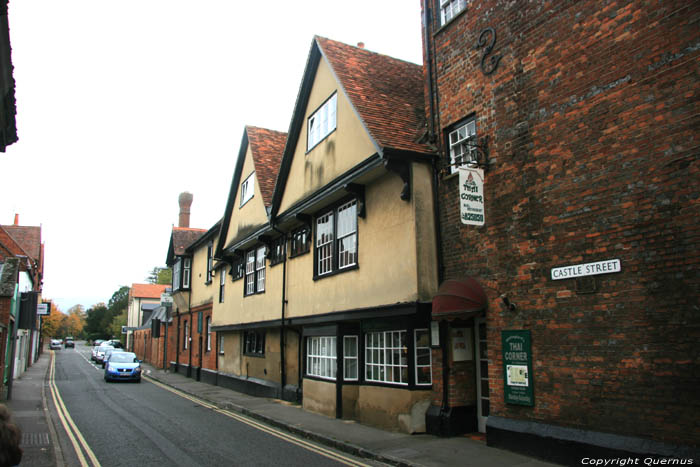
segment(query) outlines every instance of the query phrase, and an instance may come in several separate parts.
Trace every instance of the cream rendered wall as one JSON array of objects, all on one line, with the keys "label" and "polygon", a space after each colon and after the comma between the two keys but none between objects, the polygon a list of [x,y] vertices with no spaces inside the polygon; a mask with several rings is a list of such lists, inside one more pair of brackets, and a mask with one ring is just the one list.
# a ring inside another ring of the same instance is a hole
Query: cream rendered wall
[{"label": "cream rendered wall", "polygon": [[414,215],[414,203],[402,201],[399,196],[404,184],[397,175],[388,173],[365,187],[366,219],[358,218],[358,269],[313,281],[313,264],[314,258],[313,245],[310,253],[288,260],[287,273],[288,287],[287,292],[288,306],[287,317],[298,317],[344,310],[415,301],[419,298],[416,244],[416,223]]},{"label": "cream rendered wall", "polygon": [[[358,118],[334,77],[325,59],[321,59],[315,77],[291,166],[281,203],[279,212],[282,213],[296,202],[319,189],[335,178],[376,153],[377,151],[362,123]],[[306,154],[308,117],[320,107],[335,91],[338,91],[337,106],[336,130]]]},{"label": "cream rendered wall", "polygon": [[438,289],[437,243],[434,218],[433,187],[432,168],[430,164],[422,163],[412,163],[412,202],[415,208],[416,251],[418,272],[418,299],[424,301],[431,301]]},{"label": "cream rendered wall", "polygon": [[228,228],[226,242],[223,246],[225,247],[234,239],[241,235],[247,234],[251,227],[259,226],[268,222],[266,211],[256,173],[254,184],[254,195],[244,206],[240,207],[241,184],[255,171],[255,167],[250,146],[248,146],[246,153],[240,181],[238,186],[230,222]]},{"label": "cream rendered wall", "polygon": [[227,281],[225,286],[224,303],[219,303],[217,294],[214,301],[212,324],[216,326],[229,325],[273,320],[281,318],[281,312],[283,264],[281,263],[271,267],[269,260],[266,260],[265,277],[265,292],[248,296],[244,296],[245,277],[232,282],[231,276],[227,275]]},{"label": "cream rendered wall", "polygon": [[[218,293],[218,275],[213,277],[209,284],[206,283],[207,273],[207,256],[208,242],[205,241],[194,251],[192,261],[191,287],[190,294],[191,292],[190,309],[207,303],[211,303],[215,293]],[[215,251],[217,245],[216,238],[213,238],[213,251]],[[190,310],[181,310],[182,313]]]},{"label": "cream rendered wall", "polygon": [[224,353],[218,355],[218,365],[219,371],[239,376],[241,375],[241,341],[240,339],[241,333],[232,331],[224,333]]}]

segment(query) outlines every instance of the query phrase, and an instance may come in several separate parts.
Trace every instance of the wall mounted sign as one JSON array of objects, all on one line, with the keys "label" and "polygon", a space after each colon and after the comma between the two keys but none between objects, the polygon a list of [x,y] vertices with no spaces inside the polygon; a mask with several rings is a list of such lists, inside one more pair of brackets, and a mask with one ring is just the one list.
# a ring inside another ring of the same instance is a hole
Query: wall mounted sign
[{"label": "wall mounted sign", "polygon": [[37,315],[48,315],[50,314],[50,310],[49,305],[48,303],[41,303],[37,305]]},{"label": "wall mounted sign", "polygon": [[451,328],[450,332],[453,362],[469,361],[473,360],[473,344],[472,339],[473,329],[469,328]]},{"label": "wall mounted sign", "polygon": [[620,259],[612,259],[591,263],[580,264],[555,268],[551,269],[551,276],[552,280],[558,280],[603,274],[614,273],[621,272],[621,264]]},{"label": "wall mounted sign", "polygon": [[459,167],[459,175],[460,217],[462,224],[482,226],[485,222],[484,193],[484,169],[467,167]]},{"label": "wall mounted sign", "polygon": [[509,331],[502,331],[502,344],[504,379],[504,399],[506,403],[529,406],[534,406],[534,399],[532,365],[531,338],[529,330],[513,330]]}]

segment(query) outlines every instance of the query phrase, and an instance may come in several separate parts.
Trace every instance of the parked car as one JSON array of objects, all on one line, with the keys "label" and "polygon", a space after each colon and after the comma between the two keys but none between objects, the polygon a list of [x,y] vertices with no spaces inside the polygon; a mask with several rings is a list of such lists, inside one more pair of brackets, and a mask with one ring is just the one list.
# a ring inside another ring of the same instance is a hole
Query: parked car
[{"label": "parked car", "polygon": [[115,347],[109,346],[101,345],[99,346],[98,346],[95,353],[95,357],[94,359],[97,363],[102,364],[104,357],[105,353],[108,349],[112,349]]},{"label": "parked car", "polygon": [[64,340],[64,347],[67,348],[74,348],[75,346],[74,341],[72,337],[66,337]]},{"label": "parked car", "polygon": [[106,349],[106,350],[102,360],[102,368],[105,368],[106,364],[109,360],[110,356],[114,353],[118,353],[122,351],[121,349],[111,348]]},{"label": "parked car", "polygon": [[93,342],[93,346],[95,346],[95,347],[100,345],[105,341],[101,339],[97,339]]},{"label": "parked car", "polygon": [[115,339],[110,340],[104,341],[103,341],[101,345],[110,345],[114,347],[115,348],[123,348],[122,344],[119,340]]},{"label": "parked car", "polygon": [[104,378],[106,382],[115,381],[135,381],[140,384],[141,378],[141,369],[140,362],[133,352],[113,352],[105,367]]},{"label": "parked car", "polygon": [[62,341],[59,339],[51,339],[50,344],[50,349],[53,350],[60,350],[62,347]]}]

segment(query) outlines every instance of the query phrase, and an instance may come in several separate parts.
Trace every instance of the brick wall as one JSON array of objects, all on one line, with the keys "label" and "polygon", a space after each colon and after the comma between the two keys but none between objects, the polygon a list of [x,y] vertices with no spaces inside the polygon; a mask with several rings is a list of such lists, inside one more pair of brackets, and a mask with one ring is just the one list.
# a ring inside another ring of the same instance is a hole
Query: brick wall
[{"label": "brick wall", "polygon": [[[479,277],[490,299],[487,315],[490,365],[491,414],[693,445],[700,441],[696,420],[700,404],[695,394],[700,381],[698,371],[700,230],[698,141],[699,111],[700,3],[689,1],[648,2],[614,1],[554,1],[548,2],[472,1],[467,11],[441,29],[433,22],[428,37],[435,58],[437,143],[445,155],[444,136],[450,126],[470,115],[476,115],[478,137],[489,136],[490,165],[485,180],[486,226],[463,226],[459,221],[458,178],[443,176],[439,184],[441,236],[445,278]],[[531,329],[534,361],[535,408],[504,405],[500,330]],[[550,280],[552,267],[619,258],[623,272],[581,280]],[[498,33],[493,53],[502,57],[494,74],[486,76],[479,68],[483,49],[474,49],[480,32],[490,26]],[[508,311],[497,297],[505,293],[518,308]]]}]

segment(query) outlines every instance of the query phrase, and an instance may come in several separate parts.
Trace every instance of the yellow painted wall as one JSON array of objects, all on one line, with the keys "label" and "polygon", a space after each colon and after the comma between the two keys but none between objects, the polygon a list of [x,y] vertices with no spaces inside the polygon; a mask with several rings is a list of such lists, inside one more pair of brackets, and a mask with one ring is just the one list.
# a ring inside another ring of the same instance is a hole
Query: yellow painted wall
[{"label": "yellow painted wall", "polygon": [[402,201],[399,197],[403,184],[398,176],[388,173],[366,187],[366,219],[358,218],[358,269],[313,281],[314,252],[288,260],[288,317],[297,317],[351,309],[414,301],[418,299],[418,285],[416,246],[416,226],[413,203]]},{"label": "yellow painted wall", "polygon": [[[218,275],[212,278],[212,281],[208,284],[206,283],[207,275],[207,256],[208,242],[203,242],[194,252],[192,262],[191,288],[190,291],[191,296],[190,309],[204,304],[211,303],[215,293],[218,294]],[[216,238],[213,238],[213,251],[215,251],[217,244]]]},{"label": "yellow painted wall", "polygon": [[230,331],[232,332],[224,332],[224,355],[219,354],[218,359],[219,371],[230,374],[240,376],[241,372],[241,346],[240,333]]},{"label": "yellow painted wall", "polygon": [[[334,77],[325,59],[320,60],[310,95],[303,123],[300,132],[279,212],[282,213],[296,202],[316,191],[338,176],[365,160],[377,152],[375,147],[361,122],[358,118]],[[307,127],[308,119],[335,91],[338,91],[337,106],[337,128],[307,154]]]},{"label": "yellow painted wall", "polygon": [[270,262],[266,259],[266,289],[264,293],[244,296],[245,277],[232,282],[231,277],[228,273],[229,268],[227,267],[227,277],[224,296],[224,303],[218,303],[218,282],[216,282],[216,293],[213,305],[213,312],[212,325],[217,326],[238,324],[281,319],[282,281],[283,267],[281,263],[271,267]]},{"label": "yellow painted wall", "polygon": [[239,235],[245,235],[251,232],[254,227],[264,224],[268,221],[264,203],[256,175],[254,183],[254,193],[253,197],[240,207],[241,184],[255,171],[255,167],[250,146],[246,150],[245,159],[239,184],[236,188],[237,192],[233,206],[233,210],[228,228],[225,247],[234,239],[238,238]]},{"label": "yellow painted wall", "polygon": [[[256,378],[274,382],[279,384],[281,381],[280,342],[278,329],[271,329],[265,331],[265,356],[261,357],[241,355],[241,376]],[[243,339],[244,332],[240,331],[240,339]],[[243,347],[240,348],[242,353]]]},{"label": "yellow painted wall", "polygon": [[423,301],[430,301],[438,289],[437,245],[434,219],[433,186],[432,169],[430,164],[422,163],[412,163],[412,201],[415,211],[415,225],[416,239],[415,243],[418,273],[418,298]]},{"label": "yellow painted wall", "polygon": [[303,383],[303,400],[302,404],[304,409],[313,412],[322,414],[331,417],[335,417],[336,411],[336,395],[335,382],[328,382],[309,379],[305,379]]},{"label": "yellow painted wall", "polygon": [[375,426],[380,428],[408,433],[425,432],[425,414],[430,403],[431,391],[410,391],[405,389],[374,386],[360,386],[358,392],[357,411],[358,419],[361,423]]}]

